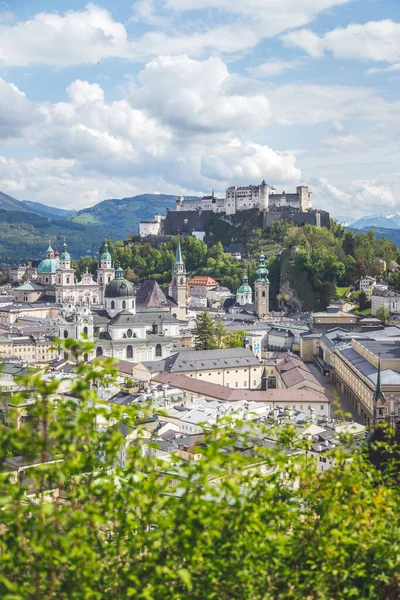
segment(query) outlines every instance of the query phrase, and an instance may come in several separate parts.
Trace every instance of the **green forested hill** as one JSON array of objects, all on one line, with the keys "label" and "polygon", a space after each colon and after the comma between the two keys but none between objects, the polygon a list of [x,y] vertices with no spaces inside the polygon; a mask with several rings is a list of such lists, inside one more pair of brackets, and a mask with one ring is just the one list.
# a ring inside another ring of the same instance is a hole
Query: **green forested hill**
[{"label": "green forested hill", "polygon": [[72,222],[78,223],[106,227],[111,237],[116,233],[118,237],[123,237],[129,235],[132,231],[138,232],[140,220],[152,219],[157,212],[164,215],[167,209],[175,210],[176,195],[154,194],[143,194],[137,196],[120,199],[111,199],[102,201],[94,206],[80,211],[71,217]]},{"label": "green forested hill", "polygon": [[99,246],[108,232],[102,227],[91,227],[65,220],[54,220],[32,213],[0,209],[0,261],[5,263],[24,261],[32,258],[42,258],[50,238],[54,247],[61,248],[65,238],[67,239],[68,247],[73,257],[78,258],[89,253],[96,254]]},{"label": "green forested hill", "polygon": [[50,238],[57,247],[61,247],[66,236],[70,253],[77,258],[89,254],[96,255],[99,246],[106,237],[114,240],[127,237],[130,232],[138,230],[140,220],[153,218],[156,212],[165,213],[167,208],[174,209],[176,196],[160,194],[145,194],[130,198],[105,200],[92,207],[76,212],[60,209],[29,201],[20,201],[0,191],[0,261],[5,263],[24,261],[29,258],[41,258]]},{"label": "green forested hill", "polygon": [[28,201],[21,201],[21,204],[29,210],[35,213],[46,217],[58,219],[64,219],[69,217],[76,213],[76,211],[72,210],[61,209],[56,207],[52,207],[38,202]]}]

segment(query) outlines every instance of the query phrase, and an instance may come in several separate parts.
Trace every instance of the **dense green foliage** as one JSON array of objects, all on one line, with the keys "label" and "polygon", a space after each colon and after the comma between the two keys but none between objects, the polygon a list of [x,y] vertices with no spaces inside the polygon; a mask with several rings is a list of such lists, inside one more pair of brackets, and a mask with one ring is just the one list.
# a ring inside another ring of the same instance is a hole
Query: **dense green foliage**
[{"label": "dense green foliage", "polygon": [[[367,273],[372,276],[378,276],[382,274],[382,259],[388,265],[399,256],[399,250],[395,244],[382,236],[378,241],[373,232],[357,234],[345,230],[338,223],[332,223],[331,230],[306,225],[302,228],[292,226],[287,229],[284,244],[286,248],[296,247],[295,257],[291,263],[287,264],[285,273],[281,280],[286,278],[294,289],[305,310],[313,310],[324,309],[337,296],[336,285],[343,286],[353,286],[361,276]],[[287,253],[284,258],[288,259]]]},{"label": "dense green foliage", "polygon": [[381,307],[380,305],[376,311],[376,318],[381,320],[382,322],[386,321],[389,317],[390,315],[389,311],[387,307],[382,305]]},{"label": "dense green foliage", "polygon": [[218,347],[222,347],[221,342],[219,327],[217,328],[218,336],[215,329],[214,323],[208,311],[203,311],[198,315],[196,320],[195,341],[195,346],[196,350],[212,350]]},{"label": "dense green foliage", "polygon": [[[151,444],[144,435],[146,422],[144,407],[107,405],[88,386],[109,376],[81,363],[69,397],[57,396],[58,382],[45,383],[38,375],[25,382],[36,401],[30,408],[31,420],[22,422],[20,430],[0,423],[0,532],[0,597],[4,600],[114,600],[127,597],[139,600],[370,600],[397,600],[400,595],[399,557],[400,547],[399,489],[392,458],[385,469],[375,469],[365,453],[345,442],[327,454],[336,461],[333,469],[319,473],[306,446],[296,441],[294,429],[283,430],[275,449],[268,444],[249,454],[244,451],[247,440],[230,426],[213,428],[206,435],[206,444],[198,448],[201,459],[168,465],[152,457]],[[60,461],[27,470],[28,488],[10,478],[4,450],[12,443],[22,456],[31,453],[32,439],[42,462],[51,457]],[[116,423],[122,423],[138,432],[136,442],[129,447],[125,461],[120,458],[126,441]],[[62,488],[62,501],[49,502],[47,488]],[[35,496],[25,496],[24,489],[37,490]],[[16,406],[23,396],[12,398]],[[7,416],[12,421],[16,409]]]}]

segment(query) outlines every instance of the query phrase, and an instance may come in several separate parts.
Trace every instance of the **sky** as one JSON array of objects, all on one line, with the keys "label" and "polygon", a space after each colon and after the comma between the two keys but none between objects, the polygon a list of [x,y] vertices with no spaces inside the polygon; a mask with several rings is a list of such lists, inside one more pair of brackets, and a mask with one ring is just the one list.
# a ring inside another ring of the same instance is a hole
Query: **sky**
[{"label": "sky", "polygon": [[0,0],[0,190],[20,200],[32,200],[63,208],[83,209],[107,198],[120,198],[143,193],[202,195],[214,190],[222,197],[229,185],[259,184],[264,179],[279,191],[291,192],[300,184],[311,186],[315,207],[329,210],[333,216],[357,217],[375,213],[390,214],[400,211],[400,0],[136,0],[100,0],[88,3],[77,0]]}]

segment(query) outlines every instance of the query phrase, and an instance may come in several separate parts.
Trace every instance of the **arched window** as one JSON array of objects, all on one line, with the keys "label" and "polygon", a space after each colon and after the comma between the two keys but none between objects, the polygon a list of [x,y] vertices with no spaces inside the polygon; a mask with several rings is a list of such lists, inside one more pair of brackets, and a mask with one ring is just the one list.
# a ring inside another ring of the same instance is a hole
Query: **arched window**
[{"label": "arched window", "polygon": [[68,285],[70,282],[70,277],[67,277],[66,281]]},{"label": "arched window", "polygon": [[111,301],[111,309],[115,309],[115,302],[113,301]]},{"label": "arched window", "polygon": [[125,299],[122,303],[122,308],[125,309],[126,309],[126,303]]},{"label": "arched window", "polygon": [[86,325],[83,329],[83,333],[86,335],[88,335],[88,328]]},{"label": "arched window", "polygon": [[59,276],[58,281],[59,285],[61,283],[61,279]]},{"label": "arched window", "polygon": [[109,284],[111,280],[111,276],[109,274],[108,278],[108,282]]},{"label": "arched window", "polygon": [[133,329],[128,329],[126,334],[128,338],[131,338],[133,333],[132,330]]},{"label": "arched window", "polygon": [[50,282],[49,281],[49,279],[47,276],[45,279],[46,283]]},{"label": "arched window", "polygon": [[68,331],[66,330],[64,330],[64,334],[63,334],[65,339],[69,338],[68,337]]},{"label": "arched window", "polygon": [[104,277],[100,276],[100,283],[103,283],[103,278]]},{"label": "arched window", "polygon": [[103,355],[103,351],[101,347],[97,347],[96,350],[96,356],[101,356]]},{"label": "arched window", "polygon": [[180,284],[183,285],[184,285],[184,279],[182,276],[180,279]]},{"label": "arched window", "polygon": [[127,358],[133,358],[133,349],[131,345],[129,345],[128,347],[127,345],[127,350],[126,354]]},{"label": "arched window", "polygon": [[155,356],[157,357],[161,357],[162,355],[162,348],[161,344],[157,344],[156,347],[155,352]]},{"label": "arched window", "polygon": [[262,293],[262,297],[265,298],[266,297],[266,293],[264,290]]}]

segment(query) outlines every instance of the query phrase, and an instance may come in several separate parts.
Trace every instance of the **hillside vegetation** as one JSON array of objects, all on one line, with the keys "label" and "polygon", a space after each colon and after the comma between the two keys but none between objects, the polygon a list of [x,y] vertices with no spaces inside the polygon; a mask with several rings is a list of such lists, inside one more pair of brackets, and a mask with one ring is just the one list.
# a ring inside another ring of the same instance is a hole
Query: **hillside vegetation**
[{"label": "hillside vegetation", "polygon": [[172,195],[158,194],[143,194],[132,197],[120,199],[113,199],[105,200],[92,207],[81,210],[70,218],[76,223],[95,225],[107,228],[109,232],[110,237],[114,239],[127,236],[132,232],[138,232],[140,220],[152,220],[157,212],[164,215],[167,209],[174,210],[176,203],[176,196]]},{"label": "hillside vegetation", "polygon": [[74,222],[66,220],[51,220],[47,218],[33,213],[0,209],[0,261],[8,263],[22,261],[34,258],[42,258],[44,254],[49,241],[56,247],[60,249],[67,237],[69,250],[73,256],[78,257],[88,254],[97,253],[98,248],[107,234],[107,231],[101,228],[89,228]]}]

